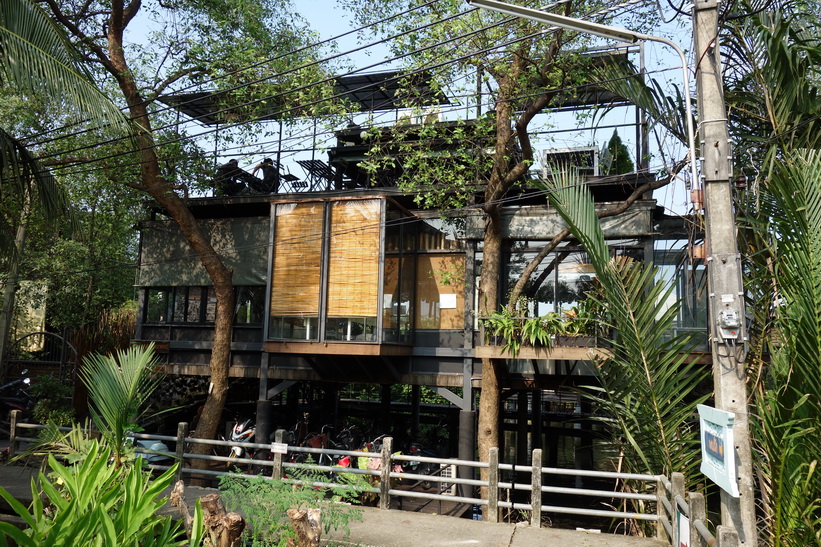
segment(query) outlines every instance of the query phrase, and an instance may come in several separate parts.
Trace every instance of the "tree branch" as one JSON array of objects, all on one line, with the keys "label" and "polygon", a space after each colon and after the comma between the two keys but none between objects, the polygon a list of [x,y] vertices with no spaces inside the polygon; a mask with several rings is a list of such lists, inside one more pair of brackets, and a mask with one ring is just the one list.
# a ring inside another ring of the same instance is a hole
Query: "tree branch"
[{"label": "tree branch", "polygon": [[152,101],[159,96],[173,83],[187,76],[194,74],[199,74],[207,72],[200,67],[192,67],[190,68],[180,70],[170,75],[157,85],[153,89],[151,94],[146,96],[147,101]]},{"label": "tree branch", "polygon": [[95,61],[102,63],[108,71],[112,71],[113,68],[107,55],[105,49],[97,44],[92,37],[87,34],[66,15],[61,9],[60,5],[54,0],[43,0],[51,11],[56,20],[61,24],[74,36],[84,44],[93,52],[96,57]]}]

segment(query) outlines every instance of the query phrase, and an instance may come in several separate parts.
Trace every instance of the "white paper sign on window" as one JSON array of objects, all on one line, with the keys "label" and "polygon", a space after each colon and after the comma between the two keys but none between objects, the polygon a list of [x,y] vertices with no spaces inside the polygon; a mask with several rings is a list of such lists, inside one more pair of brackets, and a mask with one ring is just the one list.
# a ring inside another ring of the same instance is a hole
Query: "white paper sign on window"
[{"label": "white paper sign on window", "polygon": [[448,293],[449,294],[440,294],[440,309],[455,309],[457,306],[457,295]]}]

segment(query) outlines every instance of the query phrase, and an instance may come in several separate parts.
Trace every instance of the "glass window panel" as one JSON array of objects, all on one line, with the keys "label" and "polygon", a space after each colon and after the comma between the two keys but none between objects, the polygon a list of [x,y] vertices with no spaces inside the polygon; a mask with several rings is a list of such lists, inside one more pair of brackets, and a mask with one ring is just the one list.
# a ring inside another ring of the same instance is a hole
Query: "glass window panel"
[{"label": "glass window panel", "polygon": [[201,287],[190,287],[188,290],[188,300],[185,315],[185,322],[196,323],[201,321],[202,300],[205,290]]},{"label": "glass window panel", "polygon": [[236,287],[236,303],[235,324],[262,324],[264,309],[265,287],[247,287]]},{"label": "glass window panel", "polygon": [[145,322],[150,323],[162,323],[167,322],[168,316],[168,309],[170,290],[166,288],[151,288],[146,290],[145,315]]},{"label": "glass window panel", "polygon": [[318,340],[317,324],[318,322],[316,318],[304,317],[281,317],[272,317],[269,322],[269,338],[276,339],[283,339],[313,341]]},{"label": "glass window panel", "polygon": [[208,287],[206,290],[206,298],[205,321],[211,323],[215,322],[216,308],[217,299],[214,293],[213,287]]},{"label": "glass window panel", "polygon": [[174,293],[173,322],[178,323],[184,322],[186,315],[187,293],[187,287],[176,287]]},{"label": "glass window panel", "polygon": [[464,330],[464,254],[444,254],[442,255],[417,255],[417,295],[415,305],[415,325],[417,329]]},{"label": "glass window panel", "polygon": [[360,342],[373,342],[377,341],[376,332],[376,317],[358,317],[336,318],[329,317],[326,321],[326,340]]}]

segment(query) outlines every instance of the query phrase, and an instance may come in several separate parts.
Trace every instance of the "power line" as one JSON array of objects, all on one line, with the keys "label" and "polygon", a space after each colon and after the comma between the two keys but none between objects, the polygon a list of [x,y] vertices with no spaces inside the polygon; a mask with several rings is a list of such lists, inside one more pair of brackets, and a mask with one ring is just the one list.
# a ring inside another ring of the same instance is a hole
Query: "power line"
[{"label": "power line", "polygon": [[[465,39],[505,23],[508,19],[473,31],[465,35],[438,42],[368,66],[351,71],[343,75],[352,75],[378,66],[396,61],[409,56],[418,54],[433,48],[441,47],[459,39]],[[263,100],[277,99],[290,93],[307,89],[314,85],[319,85],[333,81],[335,77],[331,77],[259,99],[238,105],[232,105],[232,108],[254,105]],[[431,27],[436,24],[443,24],[447,21],[461,16],[473,10],[466,12],[461,12],[448,18],[414,28],[401,33],[395,34],[388,38],[367,45],[352,51],[356,51],[383,43],[387,40],[394,39]],[[484,53],[496,48],[510,45],[544,34],[540,32],[488,48],[476,51],[445,63],[436,64],[432,68],[438,68],[453,62],[463,60],[473,55]],[[342,53],[317,61],[301,65],[281,74],[286,74],[306,68],[333,58],[348,54]],[[227,130],[224,127],[202,132],[195,135],[187,136],[183,139],[195,139],[222,130]],[[73,150],[66,151],[61,153],[73,153],[90,148],[117,141],[119,139],[112,139],[103,143],[98,143]],[[313,101],[303,105],[277,112],[283,114],[291,113],[295,110],[320,103],[321,101]],[[254,117],[253,119],[228,125],[228,129],[261,120]],[[238,90],[253,84],[265,81],[271,78],[262,78],[231,89]],[[623,4],[603,11],[604,13],[615,10],[620,6],[626,6],[635,3],[639,0],[632,0]],[[421,69],[409,72],[403,75],[404,77],[410,74],[417,74],[431,69],[430,65]],[[179,126],[179,122],[154,129],[155,133],[171,127]],[[327,99],[340,98],[344,94],[337,94]],[[181,139],[174,139],[163,144],[170,144]],[[214,113],[224,112],[229,109],[223,109]],[[47,158],[51,156],[43,156]]]}]

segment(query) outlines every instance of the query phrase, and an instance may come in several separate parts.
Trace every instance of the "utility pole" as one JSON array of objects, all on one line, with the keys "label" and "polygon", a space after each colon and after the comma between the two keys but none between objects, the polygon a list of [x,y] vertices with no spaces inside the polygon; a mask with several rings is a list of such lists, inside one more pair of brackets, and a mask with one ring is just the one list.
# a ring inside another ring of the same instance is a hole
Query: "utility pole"
[{"label": "utility pole", "polygon": [[693,22],[694,26],[696,86],[698,99],[700,150],[702,161],[702,185],[704,201],[705,235],[707,251],[711,346],[716,408],[735,413],[733,432],[740,497],[736,498],[721,490],[721,511],[722,523],[737,529],[741,546],[757,547],[755,507],[744,358],[746,337],[743,289],[731,190],[732,159],[728,132],[718,40],[718,14],[719,0],[695,0]]}]

